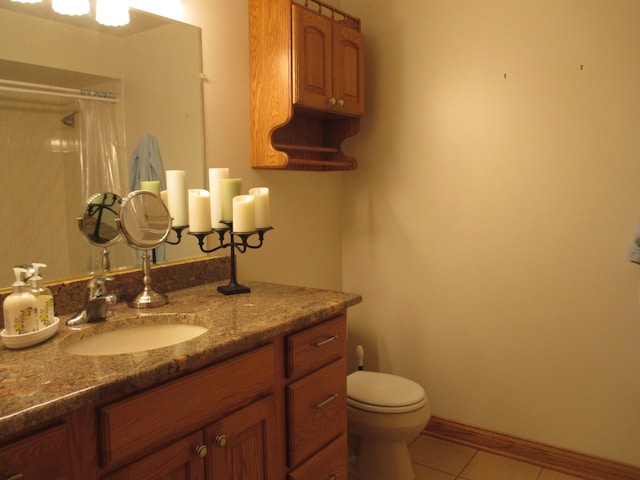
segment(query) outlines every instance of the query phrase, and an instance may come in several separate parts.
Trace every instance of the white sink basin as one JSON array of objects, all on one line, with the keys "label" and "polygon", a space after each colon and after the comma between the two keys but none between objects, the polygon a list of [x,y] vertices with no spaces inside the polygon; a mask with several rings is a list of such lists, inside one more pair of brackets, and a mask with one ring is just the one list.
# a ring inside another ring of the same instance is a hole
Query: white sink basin
[{"label": "white sink basin", "polygon": [[151,350],[174,345],[190,340],[206,332],[207,328],[200,325],[177,323],[167,323],[163,324],[151,324],[135,326],[127,326],[85,337],[77,341],[73,341],[60,346],[64,352],[79,355],[89,355],[94,356],[124,354]]}]

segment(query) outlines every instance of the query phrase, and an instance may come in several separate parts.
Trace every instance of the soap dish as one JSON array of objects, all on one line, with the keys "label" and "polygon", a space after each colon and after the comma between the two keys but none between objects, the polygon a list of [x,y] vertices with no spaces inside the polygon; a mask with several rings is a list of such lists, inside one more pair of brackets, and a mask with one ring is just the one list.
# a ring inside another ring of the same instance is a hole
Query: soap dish
[{"label": "soap dish", "polygon": [[42,342],[52,337],[58,329],[60,321],[58,317],[54,317],[54,322],[50,325],[42,329],[32,332],[24,334],[10,335],[4,328],[0,333],[1,340],[7,348],[16,349],[32,346]]}]

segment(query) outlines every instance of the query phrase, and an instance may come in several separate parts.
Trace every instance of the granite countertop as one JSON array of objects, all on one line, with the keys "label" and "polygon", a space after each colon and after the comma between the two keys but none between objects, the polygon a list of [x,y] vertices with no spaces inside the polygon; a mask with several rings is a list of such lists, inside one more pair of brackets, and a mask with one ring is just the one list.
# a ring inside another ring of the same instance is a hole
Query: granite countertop
[{"label": "granite countertop", "polygon": [[[38,345],[22,349],[10,349],[0,345],[0,438],[41,423],[87,405],[95,405],[116,399],[212,363],[219,359],[247,350],[267,341],[273,336],[310,325],[327,319],[362,300],[359,295],[304,287],[289,286],[257,282],[246,282],[252,293],[226,296],[217,292],[216,287],[224,282],[216,282],[168,293],[169,303],[163,307],[148,309],[134,309],[121,302],[113,307],[114,316],[105,322],[69,327],[63,323],[70,315],[61,317],[60,327],[52,338]],[[207,332],[189,341],[176,345],[148,351],[125,354],[101,356],[84,356],[65,353],[60,348],[83,335],[89,335],[97,329],[109,329],[119,325],[163,318],[177,315],[184,321],[202,324],[210,328]]]}]

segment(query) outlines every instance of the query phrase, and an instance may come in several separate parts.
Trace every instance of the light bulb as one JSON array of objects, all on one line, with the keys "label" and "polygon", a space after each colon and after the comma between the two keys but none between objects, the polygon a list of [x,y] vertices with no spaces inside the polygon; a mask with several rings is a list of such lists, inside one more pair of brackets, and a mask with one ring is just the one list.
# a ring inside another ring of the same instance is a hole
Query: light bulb
[{"label": "light bulb", "polygon": [[52,8],[55,12],[66,15],[83,15],[89,13],[90,7],[89,0],[52,0]]},{"label": "light bulb", "polygon": [[129,14],[129,0],[98,0],[96,6],[96,19],[98,23],[108,26],[120,26],[128,24],[130,19]]}]

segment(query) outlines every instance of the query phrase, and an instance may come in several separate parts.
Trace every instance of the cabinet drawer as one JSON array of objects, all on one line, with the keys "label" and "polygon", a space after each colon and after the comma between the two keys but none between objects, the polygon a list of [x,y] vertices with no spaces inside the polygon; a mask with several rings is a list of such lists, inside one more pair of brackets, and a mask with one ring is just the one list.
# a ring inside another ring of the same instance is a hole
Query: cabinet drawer
[{"label": "cabinet drawer", "polygon": [[32,479],[73,480],[72,468],[71,468],[66,424],[62,424],[14,442],[0,448],[0,474],[7,478],[21,474],[25,480]]},{"label": "cabinet drawer", "polygon": [[273,389],[275,371],[274,347],[270,344],[247,353],[102,408],[99,415],[102,466],[107,466],[148,453],[154,448],[176,437],[196,430],[225,413],[248,403],[256,397]]},{"label": "cabinet drawer", "polygon": [[346,389],[346,359],[344,357],[293,383],[287,387],[287,397],[289,414],[288,435],[289,457],[289,466],[292,467],[308,457],[342,433],[346,432],[347,416]]},{"label": "cabinet drawer", "polygon": [[347,480],[348,473],[347,452],[347,434],[343,434],[307,461],[288,474],[288,480]]},{"label": "cabinet drawer", "polygon": [[287,378],[297,378],[343,356],[346,351],[346,318],[343,314],[323,323],[319,324],[287,337]]}]

